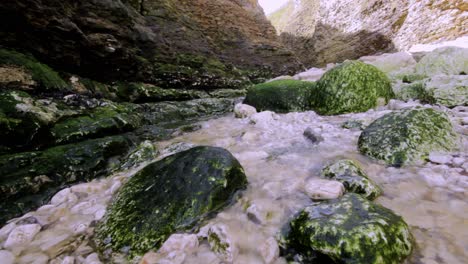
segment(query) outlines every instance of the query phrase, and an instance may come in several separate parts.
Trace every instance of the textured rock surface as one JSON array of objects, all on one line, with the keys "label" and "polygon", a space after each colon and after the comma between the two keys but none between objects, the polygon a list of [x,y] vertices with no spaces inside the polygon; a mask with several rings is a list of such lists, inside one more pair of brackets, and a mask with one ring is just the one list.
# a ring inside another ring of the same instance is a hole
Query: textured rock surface
[{"label": "textured rock surface", "polygon": [[[413,239],[408,227],[401,217],[395,214],[390,210],[367,200],[356,194],[349,193],[339,200],[326,201],[319,204],[307,207],[296,217],[290,223],[291,231],[286,235],[285,246],[297,254],[295,260],[299,260],[299,263],[314,263],[319,259],[318,263],[353,263],[394,264],[402,263],[405,258],[411,254],[413,247]],[[328,258],[328,262],[324,260]]]},{"label": "textured rock surface", "polygon": [[447,151],[455,148],[457,140],[457,136],[453,129],[452,125],[446,114],[427,108],[416,107],[397,111],[387,114],[373,122],[364,130],[359,138],[358,145],[361,153],[374,158],[385,161],[388,165],[400,166],[416,162],[426,158],[431,151]]},{"label": "textured rock surface", "polygon": [[221,209],[228,204],[235,191],[246,187],[247,181],[242,168],[237,160],[227,151],[221,148],[205,147],[197,147],[181,152],[149,165],[130,179],[118,194],[116,200],[110,208],[104,222],[100,226],[98,232],[100,249],[110,248],[118,252],[126,248],[130,255],[146,253],[149,249],[157,249],[174,231],[186,231],[192,227],[209,214]]},{"label": "textured rock surface", "polygon": [[377,106],[380,100],[386,103],[394,96],[390,81],[385,74],[373,66],[357,61],[347,61],[337,66],[323,75],[321,79],[317,82],[316,87],[311,93],[310,100],[311,108],[319,113],[323,115],[331,115],[355,112],[362,112]]},{"label": "textured rock surface", "polygon": [[356,59],[362,56],[395,49],[404,50],[415,44],[453,39],[468,34],[468,21],[466,14],[468,7],[465,0],[392,0],[388,1],[380,0],[369,1],[365,0],[299,0],[295,1],[291,0],[285,7],[269,16],[273,24],[280,33],[285,44],[298,52],[298,56],[306,66],[323,65],[329,62],[338,62],[347,59]]},{"label": "textured rock surface", "polygon": [[1,1],[0,6],[0,44],[14,48],[27,50],[44,62],[65,71],[72,72],[93,79],[104,81],[114,81],[119,79],[144,81],[172,88],[181,87],[218,88],[230,86],[235,87],[253,80],[269,77],[272,73],[284,74],[298,68],[299,65],[291,52],[283,48],[277,39],[274,29],[268,21],[256,1],[248,0],[183,1],[165,0],[82,1],[62,0],[22,0],[18,1]]},{"label": "textured rock surface", "polygon": [[329,178],[341,182],[343,184],[347,191],[357,193],[368,199],[372,200],[378,197],[382,192],[379,186],[376,185],[367,175],[357,163],[351,160],[339,160],[328,166],[323,169],[321,174],[326,178]]}]

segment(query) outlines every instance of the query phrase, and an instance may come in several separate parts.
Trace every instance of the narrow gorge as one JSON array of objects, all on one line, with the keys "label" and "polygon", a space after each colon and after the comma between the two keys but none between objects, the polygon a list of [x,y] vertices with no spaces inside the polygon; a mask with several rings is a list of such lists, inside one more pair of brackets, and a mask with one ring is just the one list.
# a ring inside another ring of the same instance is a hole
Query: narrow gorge
[{"label": "narrow gorge", "polygon": [[339,0],[287,0],[281,1],[231,0],[6,0],[0,2],[0,223],[0,263],[5,264],[92,264],[115,263],[159,264],[315,264],[342,263],[407,264],[466,263],[468,238],[468,7],[464,0]]}]

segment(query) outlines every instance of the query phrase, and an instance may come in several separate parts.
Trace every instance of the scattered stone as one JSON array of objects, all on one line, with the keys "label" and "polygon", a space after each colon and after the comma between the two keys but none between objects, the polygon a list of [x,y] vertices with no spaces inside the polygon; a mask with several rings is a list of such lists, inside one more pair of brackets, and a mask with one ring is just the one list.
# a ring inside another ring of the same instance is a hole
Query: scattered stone
[{"label": "scattered stone", "polygon": [[305,182],[304,190],[306,194],[310,197],[315,200],[322,200],[335,199],[341,197],[344,193],[345,189],[342,183],[337,181],[326,180],[320,179],[310,179]]},{"label": "scattered stone", "polygon": [[39,231],[40,231],[41,227],[40,225],[36,224],[26,224],[28,225],[23,225],[15,227],[11,232],[8,237],[4,245],[5,249],[9,249],[17,247],[24,247],[28,245]]},{"label": "scattered stone", "polygon": [[257,113],[257,110],[253,107],[249,105],[238,103],[240,104],[236,104],[234,108],[234,113],[236,118],[246,118],[251,116],[256,113]]},{"label": "scattered stone", "polygon": [[[465,161],[465,159],[461,157],[456,157],[458,158],[454,158],[453,161],[453,165],[459,167],[463,166],[462,165]],[[0,239],[1,237],[1,230],[0,232]]]},{"label": "scattered stone", "polygon": [[338,200],[332,200],[323,202],[307,207],[294,218],[289,225],[291,230],[286,234],[282,243],[289,259],[302,259],[302,263],[315,263],[319,257],[319,263],[367,263],[371,264],[384,263],[398,264],[403,262],[411,253],[413,249],[413,239],[408,227],[401,217],[395,214],[390,210],[367,200],[359,195],[352,193],[348,193]]},{"label": "scattered stone", "polygon": [[363,154],[384,161],[388,164],[394,166],[400,166],[423,160],[433,151],[449,151],[455,148],[458,138],[447,115],[441,112],[428,108],[415,107],[393,112],[385,115],[375,121],[364,130],[361,134],[358,141],[359,151]]},{"label": "scattered stone", "polygon": [[189,253],[193,252],[197,248],[199,244],[197,236],[193,234],[173,234],[167,239],[158,251],[158,253],[163,254],[168,254],[175,251]]},{"label": "scattered stone", "polygon": [[21,264],[49,264],[49,258],[47,255],[40,253],[31,253],[33,254],[28,254],[21,257],[19,259],[18,263]]},{"label": "scattered stone", "polygon": [[269,126],[276,120],[278,120],[278,116],[273,112],[269,111],[264,111],[259,113],[253,114],[250,118],[250,123],[261,127],[265,127]]},{"label": "scattered stone", "polygon": [[208,241],[213,252],[214,252],[224,261],[228,263],[233,263],[238,255],[239,254],[239,250],[237,246],[233,240],[228,226],[224,224],[215,224],[209,228],[208,233]]},{"label": "scattered stone", "polygon": [[5,250],[0,250],[0,262],[3,264],[14,264],[15,258],[13,254],[9,251]]},{"label": "scattered stone", "polygon": [[382,191],[367,175],[357,163],[351,160],[339,160],[324,168],[321,173],[324,177],[338,181],[342,183],[347,191],[356,193],[361,195],[367,199],[372,200],[376,198],[381,195]]},{"label": "scattered stone", "polygon": [[62,264],[75,264],[75,258],[71,256],[67,256],[65,257],[64,257],[61,263]]},{"label": "scattered stone", "polygon": [[318,144],[324,140],[322,136],[314,132],[315,131],[311,129],[310,127],[306,129],[303,134],[306,138],[314,144]]},{"label": "scattered stone", "polygon": [[449,154],[444,154],[435,152],[431,152],[428,157],[429,161],[430,161],[434,163],[443,164],[448,164],[452,162],[452,156],[448,155]]}]

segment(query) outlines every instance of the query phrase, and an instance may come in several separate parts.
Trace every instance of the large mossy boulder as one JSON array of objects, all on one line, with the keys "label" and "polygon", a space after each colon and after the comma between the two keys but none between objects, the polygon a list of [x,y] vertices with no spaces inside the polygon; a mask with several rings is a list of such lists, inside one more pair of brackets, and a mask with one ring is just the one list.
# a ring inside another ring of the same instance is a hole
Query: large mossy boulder
[{"label": "large mossy boulder", "polygon": [[48,200],[51,194],[59,188],[67,184],[93,179],[97,177],[104,176],[110,172],[112,168],[108,163],[111,158],[125,154],[133,143],[123,136],[110,137],[85,141],[76,144],[64,145],[55,147],[42,151],[20,153],[0,156],[0,195],[3,199],[0,203],[0,224],[13,217],[20,215],[37,207]]},{"label": "large mossy boulder", "polygon": [[121,189],[109,209],[104,221],[98,226],[97,233],[99,249],[103,250],[110,248],[117,253],[125,250],[132,256],[145,253],[151,249],[157,249],[173,233],[177,231],[187,231],[206,217],[228,205],[235,192],[246,187],[247,180],[242,167],[236,159],[226,150],[213,147],[196,147],[168,157],[149,165],[132,177]]},{"label": "large mossy boulder", "polygon": [[60,75],[48,66],[37,61],[34,57],[13,51],[12,50],[0,49],[0,67],[11,66],[16,66],[21,68],[29,74],[30,74],[34,83],[40,87],[44,90],[59,90],[66,89],[68,86],[66,82],[59,76]]},{"label": "large mossy boulder", "polygon": [[307,207],[296,216],[289,224],[289,230],[285,237],[283,244],[287,257],[301,263],[345,263],[356,264],[360,263],[373,264],[400,264],[410,255],[413,249],[413,239],[408,226],[401,217],[397,215],[390,210],[367,200],[361,196],[353,193],[347,193],[339,200],[326,201]]},{"label": "large mossy boulder", "polygon": [[386,75],[374,66],[363,63],[359,61],[346,61],[325,73],[317,83],[317,87],[311,95],[310,100],[310,104],[313,110],[323,115],[333,115],[356,112],[363,112],[375,107],[382,103],[387,103],[394,95],[390,81]]},{"label": "large mossy boulder", "polygon": [[448,107],[464,106],[468,105],[468,75],[454,75],[450,76],[442,75],[432,77],[425,82],[425,91],[430,94],[433,99],[434,103],[436,103]]},{"label": "large mossy boulder", "polygon": [[379,186],[374,183],[367,175],[363,170],[355,161],[349,160],[339,160],[327,166],[323,169],[321,173],[323,177],[339,181],[343,184],[347,191],[355,193],[360,194],[365,198],[371,200],[376,198],[381,195],[382,191]]},{"label": "large mossy boulder", "polygon": [[431,52],[426,55],[416,64],[415,71],[416,74],[423,75],[431,77],[437,75],[464,75],[468,74],[468,48],[452,47],[443,47],[435,50]]},{"label": "large mossy boulder", "polygon": [[397,111],[387,114],[376,120],[365,129],[360,136],[358,142],[359,151],[363,154],[376,159],[384,161],[389,165],[398,166],[413,163],[426,158],[431,151],[449,151],[456,147],[457,136],[447,115],[443,113],[430,108],[415,107]]},{"label": "large mossy boulder", "polygon": [[315,86],[314,82],[301,81],[295,80],[279,80],[256,85],[252,87],[248,90],[247,95],[243,103],[253,106],[259,111],[273,111],[279,113],[284,113],[298,111],[304,111],[309,109],[309,96]]}]

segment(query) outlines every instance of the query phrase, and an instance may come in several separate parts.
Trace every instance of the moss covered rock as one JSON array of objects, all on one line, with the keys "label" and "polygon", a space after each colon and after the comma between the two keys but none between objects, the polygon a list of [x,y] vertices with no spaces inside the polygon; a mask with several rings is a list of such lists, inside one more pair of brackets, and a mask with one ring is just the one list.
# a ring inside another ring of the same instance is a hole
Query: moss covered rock
[{"label": "moss covered rock", "polygon": [[408,227],[402,218],[388,209],[367,200],[361,196],[353,193],[348,193],[339,200],[326,201],[319,204],[307,207],[290,222],[290,230],[283,243],[288,253],[287,257],[293,258],[300,263],[355,263],[378,264],[397,264],[402,263],[404,259],[410,255],[413,249],[413,239]]},{"label": "moss covered rock", "polygon": [[452,149],[456,146],[457,136],[453,129],[452,125],[446,114],[437,111],[430,108],[424,108],[416,107],[393,112],[385,115],[372,123],[360,135],[358,143],[359,151],[363,154],[376,159],[385,161],[388,165],[400,166],[418,161],[427,157],[430,152],[435,151],[447,151]]},{"label": "moss covered rock", "polygon": [[440,76],[435,76],[429,79],[425,82],[425,90],[431,97],[433,102],[447,107],[465,106],[468,105],[468,75],[454,75],[450,76],[442,75],[438,75]]},{"label": "moss covered rock", "polygon": [[52,69],[46,65],[41,63],[37,61],[34,57],[10,50],[0,49],[0,65],[12,65],[21,67],[31,75],[33,80],[42,88],[46,90],[59,90],[66,89],[68,86],[66,82]]},{"label": "moss covered rock", "polygon": [[376,198],[381,195],[382,191],[367,175],[357,163],[351,160],[339,160],[330,165],[326,166],[321,173],[323,177],[332,179],[341,182],[345,187],[347,191],[355,193],[360,194],[365,198],[371,200]]},{"label": "moss covered rock", "polygon": [[346,61],[325,73],[317,83],[317,87],[311,95],[310,102],[312,109],[323,115],[332,115],[366,111],[377,106],[381,101],[385,103],[390,99],[394,97],[390,82],[386,75],[375,67],[358,61]]},{"label": "moss covered rock", "polygon": [[186,231],[210,214],[219,210],[227,205],[236,191],[246,187],[247,181],[243,169],[237,160],[227,150],[211,147],[196,147],[173,155],[149,165],[132,177],[123,187],[117,195],[116,199],[109,209],[104,221],[97,229],[98,244],[101,250],[108,248],[118,251],[129,249],[129,255],[142,254],[151,249],[157,249],[167,239],[169,235],[177,231]]},{"label": "moss covered rock", "polygon": [[84,139],[95,138],[106,136],[119,134],[124,132],[131,131],[142,125],[143,121],[143,116],[134,110],[132,104],[111,104],[104,107],[99,107],[77,116],[68,117],[57,122],[50,130],[51,135],[55,144],[63,144],[80,141]]},{"label": "moss covered rock", "polygon": [[304,111],[309,109],[309,103],[308,98],[315,85],[315,82],[310,82],[294,80],[278,80],[270,82],[256,85],[249,89],[243,103],[255,107],[259,112],[267,110],[282,113],[297,111]]},{"label": "moss covered rock", "polygon": [[394,85],[395,97],[400,100],[406,101],[413,100],[418,100],[423,103],[427,103],[432,104],[436,102],[432,94],[426,90],[426,86],[425,81],[416,81],[411,83],[399,83]]},{"label": "moss covered rock", "polygon": [[468,74],[468,49],[464,48],[456,47],[443,47],[435,50],[429,53],[422,58],[417,64],[415,69],[415,73],[421,75],[429,76],[442,75],[464,75]]},{"label": "moss covered rock", "polygon": [[114,156],[118,156],[126,153],[132,143],[124,137],[119,136],[85,141],[77,144],[65,145],[52,148],[43,151],[29,152],[0,156],[0,195],[3,199],[0,203],[0,224],[11,218],[22,214],[39,206],[48,199],[53,192],[62,186],[80,181],[87,180],[106,175],[110,170],[108,163],[109,159]]}]

